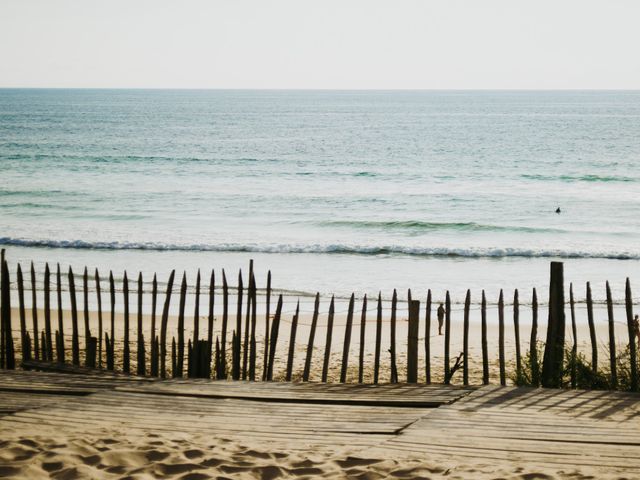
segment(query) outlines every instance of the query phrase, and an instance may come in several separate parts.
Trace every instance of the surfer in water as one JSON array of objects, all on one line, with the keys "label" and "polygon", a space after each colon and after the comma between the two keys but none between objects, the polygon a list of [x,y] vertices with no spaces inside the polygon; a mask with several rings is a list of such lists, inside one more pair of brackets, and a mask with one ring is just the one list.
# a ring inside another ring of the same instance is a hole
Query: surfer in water
[{"label": "surfer in water", "polygon": [[558,208],[555,210],[555,213],[560,214],[561,212],[561,211],[560,207],[556,207]]}]

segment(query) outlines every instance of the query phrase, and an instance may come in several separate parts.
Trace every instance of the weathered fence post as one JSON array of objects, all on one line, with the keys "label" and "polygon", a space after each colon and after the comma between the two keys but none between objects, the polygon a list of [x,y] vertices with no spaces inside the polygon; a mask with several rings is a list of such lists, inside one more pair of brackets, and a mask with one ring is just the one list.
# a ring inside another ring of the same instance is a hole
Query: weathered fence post
[{"label": "weathered fence post", "polygon": [[[116,297],[115,282],[112,270],[110,270],[109,275],[110,304],[110,336],[109,341],[110,349],[108,349],[108,353],[107,362],[108,363],[107,370],[114,370],[115,364],[115,311]],[[110,368],[109,366],[109,355],[111,358]]]},{"label": "weathered fence post", "polygon": [[263,371],[263,380],[266,380],[268,364],[269,352],[270,318],[270,308],[271,286],[271,273],[272,272],[268,271],[267,279],[266,296],[265,330],[264,348]]},{"label": "weathered fence post", "polygon": [[328,317],[326,338],[325,343],[325,347],[322,374],[322,382],[327,382],[328,370],[330,358],[331,351],[332,335],[333,324],[334,318],[334,297],[332,296],[329,308]]},{"label": "weathered fence post", "polygon": [[571,387],[576,389],[577,363],[576,365],[577,357],[577,330],[575,314],[575,305],[573,293],[573,286],[570,282],[570,309],[572,329],[573,345],[572,349],[571,362]]},{"label": "weathered fence post", "polygon": [[396,358],[396,320],[397,298],[397,293],[394,288],[392,299],[391,311],[390,328],[390,350],[391,372],[390,383],[397,383],[398,381]]},{"label": "weathered fence post", "polygon": [[150,372],[151,376],[157,377],[159,373],[159,363],[158,346],[159,348],[156,332],[157,297],[158,290],[157,277],[155,273],[154,274],[152,285],[152,294],[151,317],[151,330],[150,334],[151,348],[151,357]]},{"label": "weathered fence post", "polygon": [[172,270],[168,280],[162,314],[160,330],[160,375],[162,378],[166,378],[166,367],[167,335],[167,327],[170,307],[170,303],[175,275],[175,270]]},{"label": "weathered fence post", "polygon": [[27,348],[27,336],[26,317],[25,310],[24,287],[23,273],[22,272],[21,266],[18,262],[17,269],[18,304],[19,308],[20,330],[22,357],[23,361],[29,361],[29,351]]},{"label": "weathered fence post", "polygon": [[137,375],[144,376],[146,373],[146,368],[145,347],[143,329],[143,281],[142,272],[139,272],[138,281],[137,326]]},{"label": "weathered fence post", "polygon": [[184,325],[185,315],[186,299],[187,287],[186,272],[183,272],[183,276],[181,285],[178,318],[178,334],[177,351],[176,368],[173,374],[174,378],[183,376],[184,366],[185,343],[184,338]]},{"label": "weathered fence post", "polygon": [[51,325],[51,306],[50,289],[51,275],[48,263],[45,264],[44,283],[44,292],[45,336],[46,345],[43,345],[43,349],[46,350],[47,356],[47,361],[52,362],[53,358],[52,328]]},{"label": "weathered fence post", "polygon": [[367,307],[367,294],[364,295],[362,310],[361,314],[360,331],[359,354],[359,360],[358,379],[359,383],[363,383],[364,371],[364,361],[365,339],[365,335]]},{"label": "weathered fence post", "polygon": [[2,351],[4,354],[4,368],[12,370],[15,369],[15,360],[14,347],[12,333],[11,311],[10,288],[10,276],[7,261],[3,259],[1,267],[1,291],[0,298],[1,302],[0,315],[0,322],[3,326],[4,336],[4,343]]},{"label": "weathered fence post", "polygon": [[251,306],[253,269],[253,260],[250,258],[249,272],[247,290],[247,295],[246,314],[242,361],[242,379],[247,380],[248,368],[249,340]]},{"label": "weathered fence post", "polygon": [[348,363],[350,347],[350,342],[351,338],[353,317],[355,296],[352,292],[349,303],[347,318],[346,322],[345,331],[343,350],[342,362],[340,380],[341,383],[345,383],[347,377]]},{"label": "weathered fence post", "polygon": [[71,267],[69,267],[68,277],[69,289],[71,303],[72,325],[72,363],[76,366],[80,364],[79,355],[78,323],[77,307],[75,285],[74,275]]},{"label": "weathered fence post", "polygon": [[88,366],[88,356],[89,340],[91,337],[89,322],[88,290],[88,271],[86,265],[83,274],[83,306],[85,338],[85,365]]},{"label": "weathered fence post", "polygon": [[95,278],[96,290],[98,313],[98,349],[97,353],[98,359],[98,367],[102,369],[102,345],[103,327],[102,304],[101,292],[100,283],[100,279],[98,270],[96,267],[95,272]]},{"label": "weathered fence post", "polygon": [[217,379],[226,379],[227,377],[226,343],[228,318],[228,285],[226,277],[225,270],[222,270],[223,290],[223,314],[221,331],[220,354],[221,363],[217,373]]},{"label": "weathered fence post", "polygon": [[520,341],[519,314],[519,296],[518,289],[515,289],[514,293],[513,308],[514,333],[515,339],[516,368],[516,374],[517,378],[520,378],[522,371]]},{"label": "weathered fence post", "polygon": [[208,367],[210,372],[213,353],[213,339],[214,317],[215,288],[215,272],[212,268],[210,279],[209,290],[209,300],[208,323],[208,334],[207,338],[208,348]]},{"label": "weathered fence post", "polygon": [[297,329],[299,312],[299,302],[298,300],[295,313],[292,320],[291,327],[289,343],[288,357],[286,371],[286,381],[291,381],[292,377],[293,363],[294,361],[295,345]]},{"label": "weathered fence post", "polygon": [[375,350],[374,365],[374,384],[377,384],[379,379],[380,358],[381,350],[382,321],[382,305],[381,292],[379,292],[377,303],[376,330]]},{"label": "weathered fence post", "polygon": [[426,303],[425,324],[425,376],[426,385],[431,383],[431,373],[430,350],[430,338],[431,316],[432,297],[430,288],[428,290]]},{"label": "weathered fence post", "polygon": [[468,386],[469,382],[469,337],[469,326],[470,304],[470,290],[467,290],[465,301],[464,312],[463,335],[463,384]]},{"label": "weathered fence post", "polygon": [[499,361],[500,383],[501,387],[506,385],[505,358],[504,333],[504,306],[503,291],[501,288],[500,292],[498,304],[499,333]]},{"label": "weathered fence post", "polygon": [[57,302],[58,329],[56,338],[57,356],[57,361],[60,363],[65,363],[65,351],[64,328],[63,316],[62,299],[61,270],[58,262],[56,273]]},{"label": "weathered fence post", "polygon": [[275,314],[272,325],[270,338],[269,357],[267,372],[267,381],[272,381],[273,377],[273,370],[278,337],[279,327],[283,300],[282,295],[279,295]]},{"label": "weathered fence post", "polygon": [[318,291],[315,298],[314,311],[311,324],[308,342],[304,368],[303,375],[303,381],[309,381],[310,372],[311,364],[313,353],[313,348],[319,313],[319,307],[320,295]]},{"label": "weathered fence post", "polygon": [[630,363],[631,381],[631,391],[638,391],[638,368],[636,342],[636,333],[634,329],[633,319],[633,300],[629,278],[627,278],[625,288],[625,300],[627,323],[629,338]]},{"label": "weathered fence post", "polygon": [[129,284],[126,270],[125,269],[123,280],[124,313],[124,317],[123,356],[123,371],[126,375],[130,373],[130,356],[129,333],[130,324],[129,305]]},{"label": "weathered fence post", "polygon": [[242,336],[241,334],[242,330],[242,302],[243,288],[242,273],[240,269],[238,278],[237,297],[236,331],[236,335],[235,339],[232,358],[233,361],[232,366],[232,376],[233,380],[239,380],[241,375],[241,358]]},{"label": "weathered fence post", "polygon": [[595,374],[598,369],[598,352],[597,341],[594,322],[593,309],[593,303],[590,282],[587,282],[586,287],[587,312],[592,354],[592,369]]},{"label": "weathered fence post", "polygon": [[447,290],[445,300],[445,334],[444,357],[444,383],[449,385],[451,376],[450,357],[450,331],[451,309],[451,304],[449,291]]},{"label": "weathered fence post", "polygon": [[481,307],[481,347],[482,351],[483,373],[483,384],[488,386],[489,382],[489,364],[488,357],[487,334],[487,323],[486,300],[485,292],[486,291],[482,290]]},{"label": "weathered fence post", "polygon": [[257,317],[257,291],[255,277],[252,272],[251,279],[251,284],[252,286],[250,294],[251,312],[251,329],[249,351],[250,349],[249,358],[249,378],[251,381],[255,381],[256,364],[257,350],[256,339]]},{"label": "weathered fence post", "polygon": [[[5,328],[4,307],[0,306],[0,368],[5,368]],[[3,274],[5,258],[5,249],[0,249],[0,292],[2,292],[0,295],[0,301],[3,301],[4,297],[4,274]]]},{"label": "weathered fence post", "polygon": [[564,286],[563,262],[551,262],[550,271],[549,302],[549,312],[547,332],[547,338],[545,348],[541,382],[543,387],[561,388],[562,380],[563,362],[565,338]]},{"label": "weathered fence post", "polygon": [[614,315],[613,308],[613,304],[610,286],[608,280],[606,283],[606,297],[608,317],[609,341],[610,362],[611,380],[611,388],[616,390],[618,383],[617,376],[616,348]]},{"label": "weathered fence post", "polygon": [[538,387],[540,383],[540,374],[537,344],[538,316],[538,306],[537,293],[535,288],[533,288],[532,299],[532,323],[530,341],[531,376],[532,386]]},{"label": "weathered fence post", "polygon": [[33,334],[34,350],[34,358],[39,361],[40,357],[39,333],[38,320],[37,297],[37,290],[35,270],[33,261],[31,263],[30,274],[31,274],[32,298],[32,312],[33,328],[34,336]]},{"label": "weathered fence post", "polygon": [[419,316],[420,302],[417,300],[412,300],[409,302],[408,323],[407,354],[407,383],[417,383],[418,377],[418,343],[419,321]]}]

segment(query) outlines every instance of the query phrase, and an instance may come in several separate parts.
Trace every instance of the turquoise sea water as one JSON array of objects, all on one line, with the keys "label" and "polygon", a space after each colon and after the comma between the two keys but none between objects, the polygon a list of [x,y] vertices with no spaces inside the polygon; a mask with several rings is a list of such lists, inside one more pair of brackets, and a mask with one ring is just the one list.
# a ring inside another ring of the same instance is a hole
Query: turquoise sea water
[{"label": "turquoise sea water", "polygon": [[271,268],[275,284],[288,290],[345,294],[405,289],[448,288],[461,297],[466,288],[494,293],[499,287],[527,289],[546,286],[549,260],[565,259],[568,280],[602,282],[608,278],[619,292],[625,277],[640,278],[640,92],[400,92],[73,90],[0,90],[0,243],[11,261],[34,259],[40,269],[45,261],[107,269],[167,273],[172,269],[244,268],[253,257],[260,282]]}]

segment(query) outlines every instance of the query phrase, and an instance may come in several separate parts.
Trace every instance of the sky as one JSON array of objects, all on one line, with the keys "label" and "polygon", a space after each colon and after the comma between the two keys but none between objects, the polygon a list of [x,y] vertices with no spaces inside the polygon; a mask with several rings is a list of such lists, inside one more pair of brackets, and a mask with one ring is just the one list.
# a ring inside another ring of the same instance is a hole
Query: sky
[{"label": "sky", "polygon": [[640,89],[640,0],[317,0],[0,0],[0,87],[190,88],[329,89]]}]

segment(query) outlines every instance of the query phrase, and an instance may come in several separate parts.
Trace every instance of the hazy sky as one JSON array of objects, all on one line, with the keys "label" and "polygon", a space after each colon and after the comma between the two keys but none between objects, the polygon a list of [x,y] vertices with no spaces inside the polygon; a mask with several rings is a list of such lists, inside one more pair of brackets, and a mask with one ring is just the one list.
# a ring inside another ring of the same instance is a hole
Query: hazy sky
[{"label": "hazy sky", "polygon": [[388,0],[312,0],[0,0],[0,87],[164,87],[187,88],[326,88],[453,89],[476,88],[569,88],[640,89],[640,1],[636,0]]}]

